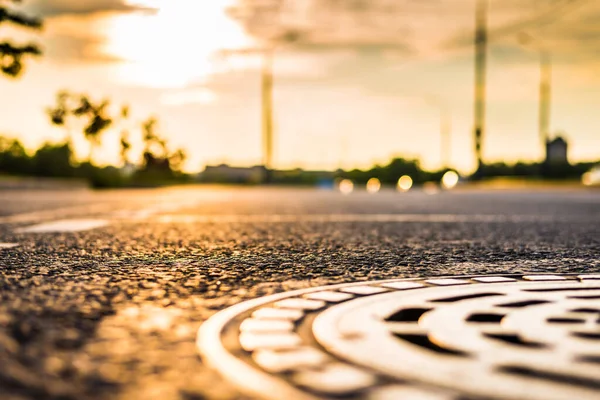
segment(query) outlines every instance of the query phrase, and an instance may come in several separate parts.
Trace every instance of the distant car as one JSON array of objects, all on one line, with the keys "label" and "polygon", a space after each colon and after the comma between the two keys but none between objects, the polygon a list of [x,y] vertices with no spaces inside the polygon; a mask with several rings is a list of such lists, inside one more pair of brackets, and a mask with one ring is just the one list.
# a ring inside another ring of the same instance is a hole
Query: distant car
[{"label": "distant car", "polygon": [[588,171],[583,174],[582,177],[582,183],[587,186],[600,186],[600,165],[597,165],[592,168]]}]

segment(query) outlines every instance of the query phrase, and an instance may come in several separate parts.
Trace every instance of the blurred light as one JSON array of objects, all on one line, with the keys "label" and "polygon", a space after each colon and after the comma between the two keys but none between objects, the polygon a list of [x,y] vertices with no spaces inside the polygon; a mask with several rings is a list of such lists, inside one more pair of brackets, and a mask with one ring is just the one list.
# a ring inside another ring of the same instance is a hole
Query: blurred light
[{"label": "blurred light", "polygon": [[589,171],[582,175],[582,181],[583,185],[587,186],[591,186],[593,183],[594,179],[593,174]]},{"label": "blurred light", "polygon": [[459,180],[459,175],[454,171],[447,171],[444,175],[442,179],[442,186],[446,189],[452,189],[458,184]]},{"label": "blurred light", "polygon": [[426,194],[430,195],[434,195],[439,193],[439,187],[437,183],[433,182],[425,182],[423,185],[423,190]]},{"label": "blurred light", "polygon": [[581,176],[581,183],[582,183],[586,186],[592,186],[594,183],[594,174],[591,172],[593,171],[589,171],[582,175]]},{"label": "blurred light", "polygon": [[398,190],[405,192],[411,189],[412,185],[413,185],[413,181],[411,177],[407,175],[404,175],[398,180],[397,187]]},{"label": "blurred light", "polygon": [[600,166],[596,166],[591,169],[582,175],[582,183],[587,186],[593,186],[600,185]]},{"label": "blurred light", "polygon": [[320,179],[317,183],[317,188],[325,190],[331,190],[335,189],[336,183],[334,180],[330,179]]},{"label": "blurred light", "polygon": [[[215,54],[224,49],[248,48],[254,41],[245,32],[242,26],[226,15],[227,4],[228,0],[208,1],[181,0],[175,1],[149,0],[128,0],[124,3],[157,9],[151,13],[128,13],[107,18],[101,27],[104,40],[100,47],[101,53],[124,61],[115,66],[118,79],[129,83],[158,88],[186,88],[193,82],[206,80],[215,73],[218,66],[215,62]],[[193,103],[203,103],[208,99],[204,96],[194,97]],[[190,50],[188,38],[194,38],[193,52]],[[158,42],[162,50],[158,52],[153,48]],[[247,56],[243,62],[246,66],[250,62]],[[218,35],[211,34],[219,31]]]},{"label": "blurred light", "polygon": [[341,193],[346,195],[351,193],[354,189],[354,185],[352,181],[348,179],[343,179],[339,184],[339,189]]},{"label": "blurred light", "polygon": [[377,178],[372,178],[367,182],[366,187],[367,192],[372,193],[376,193],[380,190],[381,186],[380,180]]}]

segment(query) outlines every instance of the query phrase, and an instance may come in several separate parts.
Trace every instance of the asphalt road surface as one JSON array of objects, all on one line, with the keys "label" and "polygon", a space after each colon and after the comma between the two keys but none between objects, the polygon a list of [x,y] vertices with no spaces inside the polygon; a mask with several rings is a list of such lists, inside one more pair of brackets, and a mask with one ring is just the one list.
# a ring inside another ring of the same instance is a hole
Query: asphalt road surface
[{"label": "asphalt road surface", "polygon": [[388,278],[470,274],[544,272],[600,272],[600,192],[580,190],[486,191],[462,190],[436,193],[383,191],[377,194],[356,192],[346,196],[334,191],[301,189],[227,188],[188,188],[95,192],[89,191],[9,190],[0,192],[0,399],[155,399],[240,398],[239,393],[203,364],[193,345],[198,326],[217,311],[241,301],[281,291],[335,283]]}]

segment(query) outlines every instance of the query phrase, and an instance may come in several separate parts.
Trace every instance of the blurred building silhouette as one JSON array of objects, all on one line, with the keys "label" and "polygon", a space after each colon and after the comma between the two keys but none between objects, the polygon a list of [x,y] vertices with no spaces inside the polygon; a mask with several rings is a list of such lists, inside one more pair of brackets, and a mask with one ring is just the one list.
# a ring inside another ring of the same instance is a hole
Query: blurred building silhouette
[{"label": "blurred building silhouette", "polygon": [[549,139],[546,140],[546,153],[545,164],[550,165],[569,165],[567,154],[568,150],[568,143],[562,136],[558,136],[551,140]]},{"label": "blurred building silhouette", "polygon": [[206,166],[202,173],[197,175],[197,181],[207,183],[223,183],[246,184],[257,184],[264,183],[267,172],[271,173],[271,179],[270,183],[286,184],[317,185],[331,185],[337,173],[333,171],[317,170],[304,170],[299,168],[288,170],[268,169],[264,166],[240,167],[236,167],[225,164],[215,166]]},{"label": "blurred building silhouette", "polygon": [[265,176],[265,166],[240,167],[236,167],[225,164],[215,166],[206,166],[203,172],[199,173],[199,179],[204,182],[227,183],[259,183],[263,181]]}]

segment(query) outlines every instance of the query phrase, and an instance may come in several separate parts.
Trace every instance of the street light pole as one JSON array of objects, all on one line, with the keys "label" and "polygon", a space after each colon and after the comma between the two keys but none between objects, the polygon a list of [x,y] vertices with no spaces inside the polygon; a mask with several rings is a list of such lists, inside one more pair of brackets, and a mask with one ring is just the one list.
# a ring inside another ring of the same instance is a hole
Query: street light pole
[{"label": "street light pole", "polygon": [[551,90],[551,63],[550,54],[545,50],[540,51],[540,87],[539,110],[539,135],[543,146],[545,146],[549,138],[550,120]]},{"label": "street light pole", "polygon": [[427,104],[435,107],[439,110],[440,156],[441,168],[445,169],[450,167],[451,145],[451,114],[446,104],[438,96],[429,94],[423,97],[426,103]]},{"label": "street light pole", "polygon": [[260,111],[261,115],[262,157],[262,161],[265,174],[263,182],[268,183],[272,182],[273,174],[273,154],[274,142],[273,138],[274,134],[273,111],[273,79],[274,81],[273,64],[274,54],[276,47],[272,45],[268,46],[269,47],[231,50],[225,50],[220,53],[225,57],[231,54],[260,55],[262,58],[261,81],[260,95],[261,99]]},{"label": "street light pole", "polygon": [[271,50],[267,50],[263,56],[262,83],[261,87],[262,105],[262,119],[263,153],[263,163],[265,170],[265,183],[271,183],[272,179],[273,136],[273,71],[272,67],[273,61],[273,55]]},{"label": "street light pole", "polygon": [[520,32],[518,37],[521,44],[534,49],[539,52],[540,58],[540,75],[539,94],[538,133],[539,139],[544,150],[549,139],[550,127],[552,70],[551,65],[551,56],[545,44],[525,32]]},{"label": "street light pole", "polygon": [[487,20],[488,0],[476,0],[476,12],[475,51],[475,89],[474,120],[475,152],[477,160],[477,175],[480,176],[483,167],[482,144],[485,127],[486,75],[487,41]]},{"label": "street light pole", "polygon": [[440,157],[441,155],[442,168],[445,169],[450,167],[451,150],[450,135],[451,125],[449,112],[442,105],[440,108],[440,122],[441,146],[441,150]]}]

